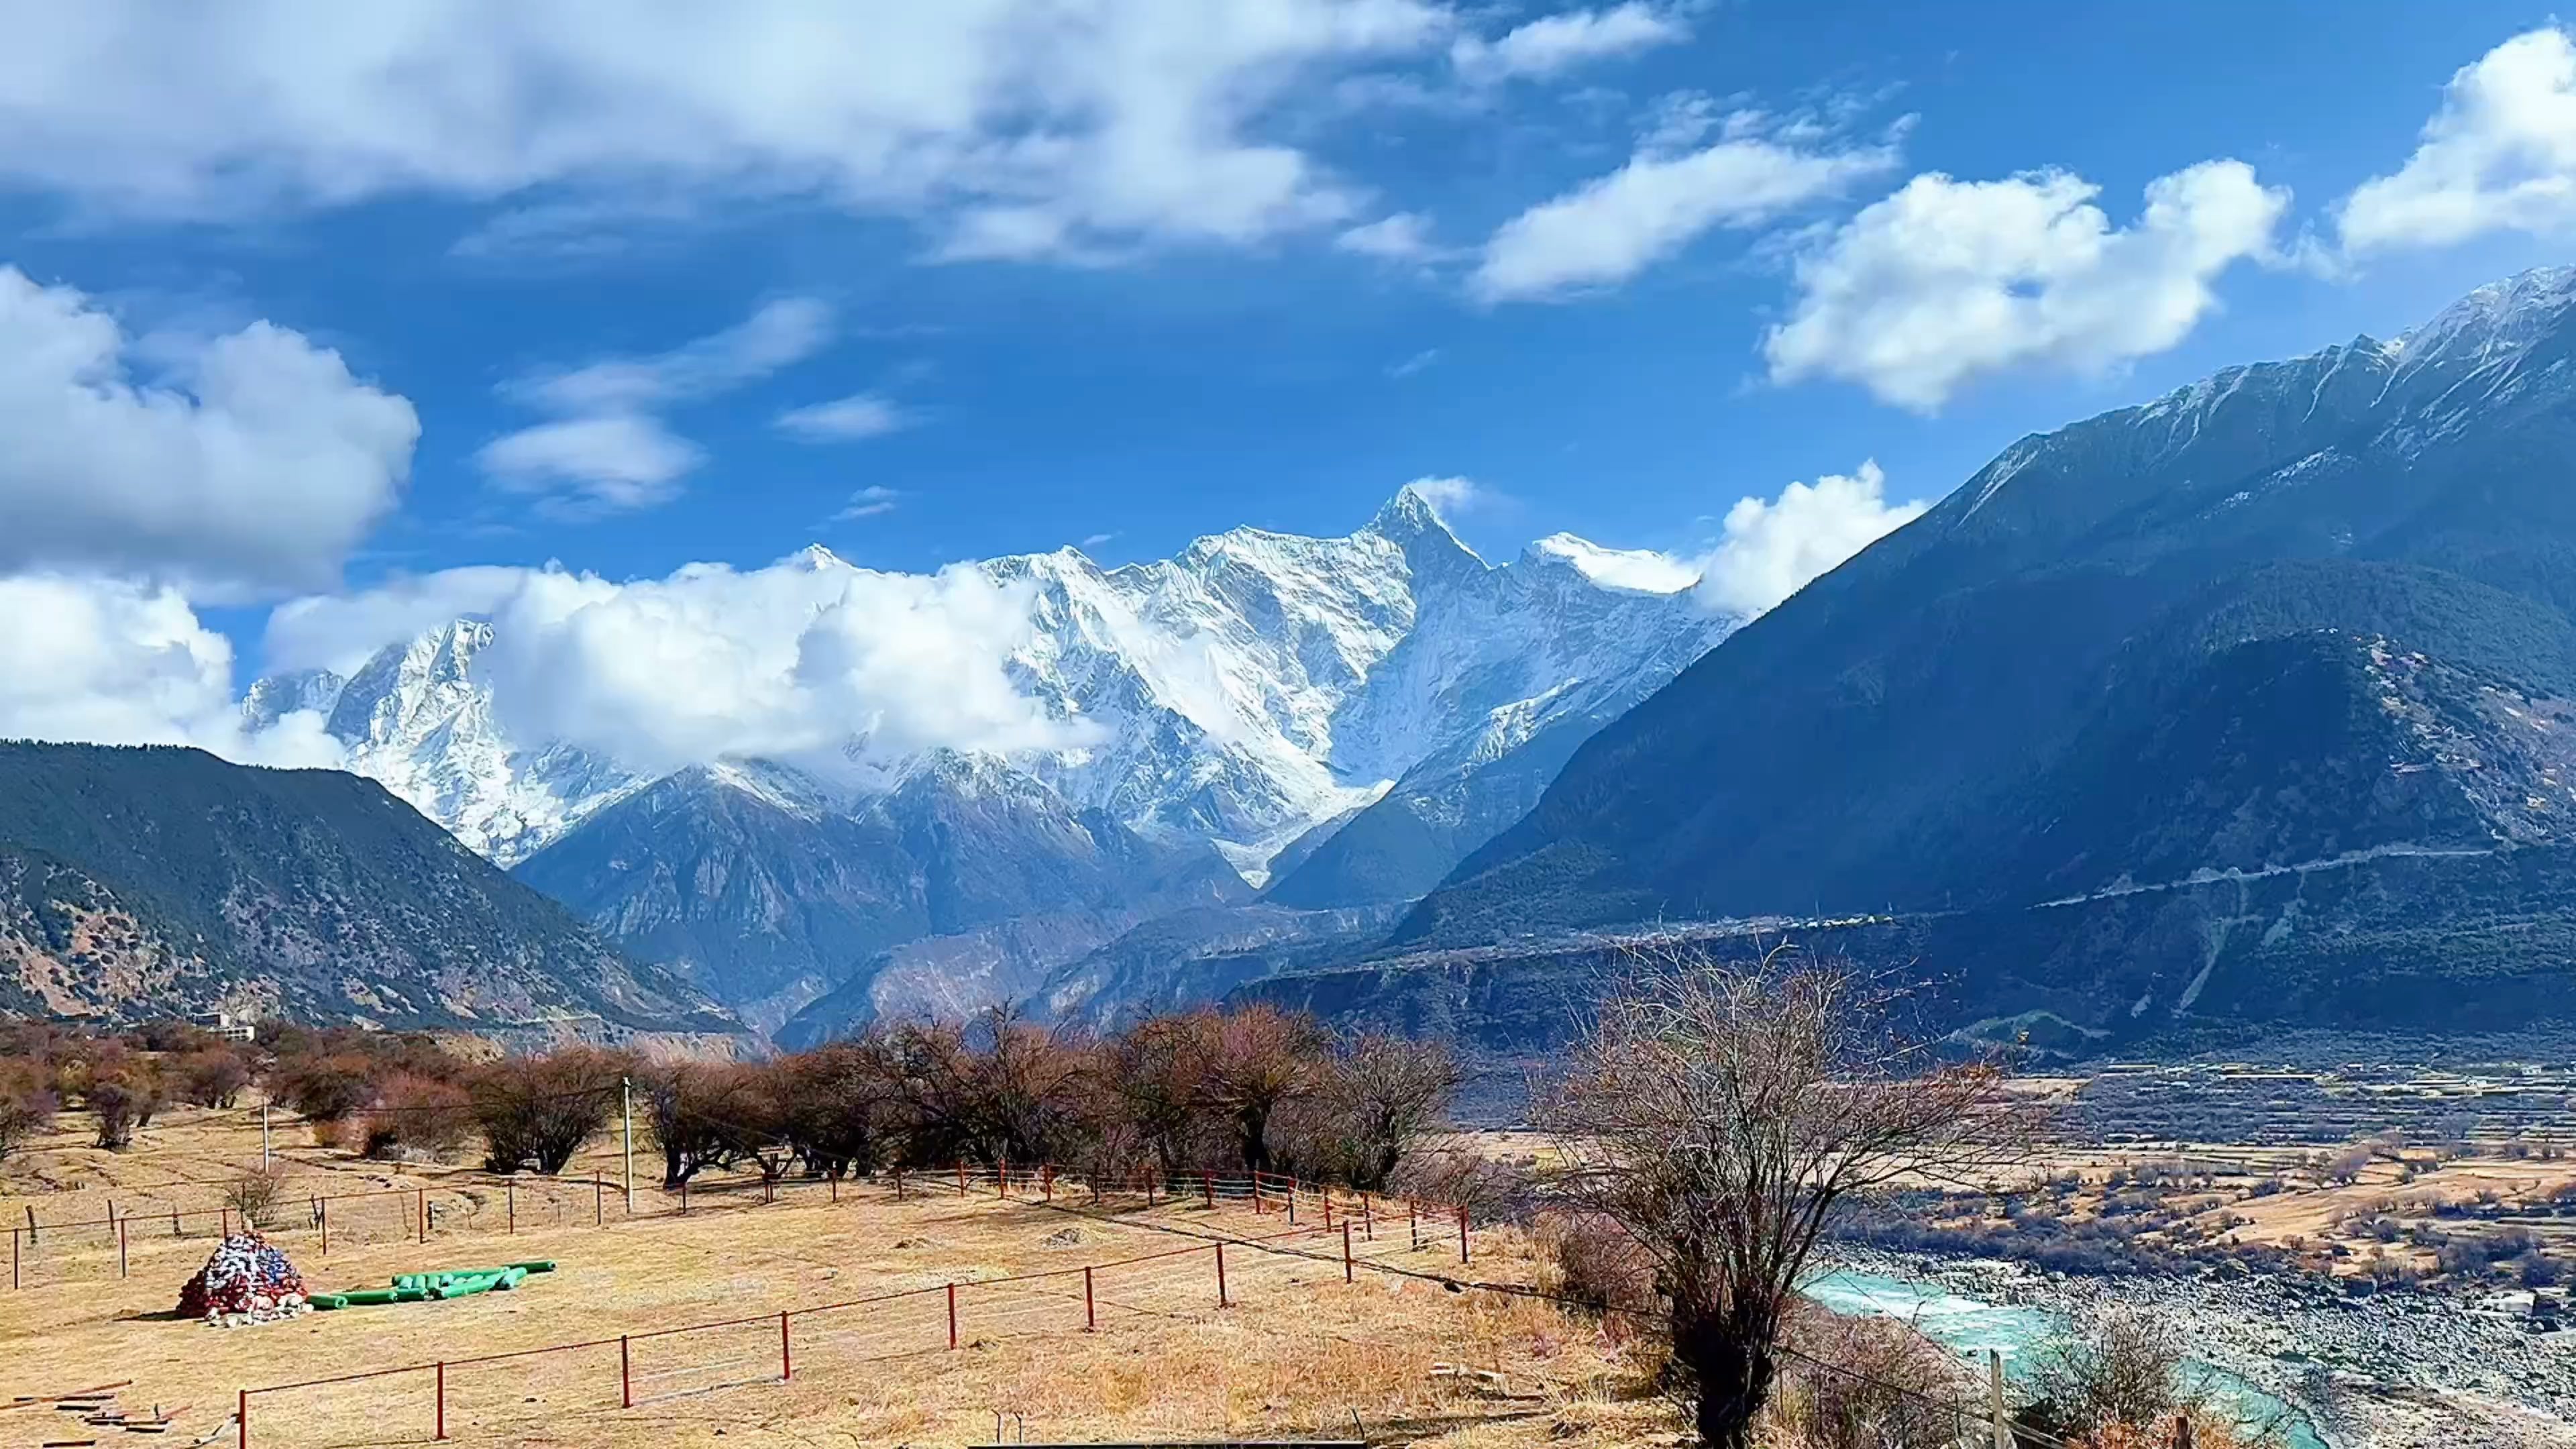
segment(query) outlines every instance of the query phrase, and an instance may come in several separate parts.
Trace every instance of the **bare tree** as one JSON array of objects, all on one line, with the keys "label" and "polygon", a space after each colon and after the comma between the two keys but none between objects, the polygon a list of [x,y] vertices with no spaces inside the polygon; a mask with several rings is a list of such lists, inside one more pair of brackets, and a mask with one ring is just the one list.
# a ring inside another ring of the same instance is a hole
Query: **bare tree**
[{"label": "bare tree", "polygon": [[620,1082],[633,1067],[627,1056],[578,1046],[544,1056],[495,1062],[474,1077],[468,1089],[474,1115],[486,1138],[488,1170],[507,1173],[528,1167],[549,1175],[559,1173],[575,1153],[608,1123]]},{"label": "bare tree", "polygon": [[639,1073],[648,1132],[663,1153],[665,1166],[662,1188],[675,1192],[700,1171],[729,1169],[746,1155],[752,1130],[749,1119],[767,1114],[751,1070],[729,1063],[675,1062]]},{"label": "bare tree", "polygon": [[1104,1044],[1101,1083],[1115,1102],[1110,1104],[1145,1144],[1166,1176],[1192,1163],[1207,1090],[1206,1073],[1212,1054],[1213,1015],[1203,1013],[1189,1016],[1161,1015],[1138,1022]]},{"label": "bare tree", "polygon": [[1231,1121],[1246,1170],[1262,1172],[1272,1167],[1271,1118],[1284,1104],[1308,1098],[1322,1086],[1327,1041],[1322,1029],[1311,1016],[1284,1011],[1266,1003],[1257,1003],[1215,1018],[1205,1029],[1202,1101]]},{"label": "bare tree", "polygon": [[1409,1041],[1373,1034],[1362,1038],[1335,1063],[1332,1096],[1352,1144],[1351,1185],[1364,1190],[1383,1189],[1408,1151],[1443,1121],[1463,1075],[1445,1042]]},{"label": "bare tree", "polygon": [[2003,1072],[1989,1064],[1937,1065],[1886,1029],[1890,994],[1845,968],[1777,947],[1755,962],[1730,966],[1692,949],[1640,956],[1633,981],[1611,994],[1569,1056],[1569,1071],[1541,1108],[1566,1167],[1562,1186],[1577,1203],[1621,1223],[1653,1258],[1676,1370],[1705,1444],[1743,1449],[1774,1380],[1784,1315],[1828,1222],[1853,1197],[1906,1180],[1934,1182],[1974,1176],[2023,1160],[2031,1123],[2006,1094]]}]

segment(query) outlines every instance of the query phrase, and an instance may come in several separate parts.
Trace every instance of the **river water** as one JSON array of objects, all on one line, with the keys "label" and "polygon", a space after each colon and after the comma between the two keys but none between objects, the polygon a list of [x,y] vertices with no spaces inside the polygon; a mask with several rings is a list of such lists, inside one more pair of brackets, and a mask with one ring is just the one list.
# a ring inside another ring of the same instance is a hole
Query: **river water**
[{"label": "river water", "polygon": [[[1993,1304],[1961,1297],[1944,1287],[1851,1270],[1835,1270],[1806,1284],[1805,1295],[1833,1311],[1854,1315],[1895,1317],[1906,1321],[1927,1337],[1982,1365],[1988,1350],[2001,1354],[2008,1379],[2028,1370],[2033,1350],[2069,1327],[2064,1315],[2037,1306]],[[2289,1449],[2328,1449],[2324,1442],[2296,1409],[2242,1379],[2206,1364],[2192,1363],[2185,1367],[2195,1384],[2241,1421],[2256,1424],[2282,1423]]]}]

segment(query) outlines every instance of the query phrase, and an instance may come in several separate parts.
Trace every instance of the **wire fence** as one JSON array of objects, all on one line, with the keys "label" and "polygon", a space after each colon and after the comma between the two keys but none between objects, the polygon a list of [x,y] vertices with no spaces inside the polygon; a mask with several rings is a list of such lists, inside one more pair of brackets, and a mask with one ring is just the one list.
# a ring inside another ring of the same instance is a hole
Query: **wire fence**
[{"label": "wire fence", "polygon": [[1193,1316],[1336,1274],[1345,1284],[1398,1258],[1471,1261],[1473,1225],[1464,1210],[1348,1192],[1266,1174],[1142,1174],[1106,1188],[1040,1165],[1037,1169],[959,1165],[952,1172],[832,1186],[845,1200],[893,1201],[928,1194],[1018,1200],[1084,1215],[1150,1205],[1194,1207],[1212,1215],[1195,1221],[1137,1223],[1177,1239],[1173,1247],[1041,1271],[968,1278],[712,1321],[239,1389],[232,1428],[238,1449],[250,1446],[255,1425],[271,1444],[290,1426],[297,1441],[386,1443],[506,1433],[534,1401],[560,1412],[629,1410],[738,1386],[791,1382],[800,1371],[857,1369],[875,1363],[1037,1336],[1110,1330],[1123,1320]]}]

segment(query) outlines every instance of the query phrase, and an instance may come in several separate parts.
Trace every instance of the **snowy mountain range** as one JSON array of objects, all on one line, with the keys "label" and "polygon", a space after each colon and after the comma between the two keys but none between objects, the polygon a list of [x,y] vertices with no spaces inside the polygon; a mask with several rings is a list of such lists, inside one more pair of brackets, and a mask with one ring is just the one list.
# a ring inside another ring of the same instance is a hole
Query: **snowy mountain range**
[{"label": "snowy mountain range", "polygon": [[[770,1022],[858,971],[867,953],[1036,913],[1086,912],[1082,950],[1114,924],[1244,897],[1272,882],[1274,864],[1311,864],[1344,825],[1409,811],[1442,821],[1436,843],[1409,840],[1404,881],[1417,894],[1532,800],[1576,742],[1667,681],[1736,625],[1696,598],[1690,573],[1659,554],[1613,551],[1561,534],[1490,566],[1451,533],[1424,492],[1408,486],[1353,535],[1317,539],[1244,528],[1198,540],[1169,560],[1106,569],[1074,549],[986,561],[980,571],[1027,601],[1028,630],[1007,664],[1011,683],[1053,720],[1083,725],[1076,744],[997,758],[935,750],[854,786],[761,760],[709,760],[679,771],[645,769],[555,740],[516,738],[476,657],[493,643],[493,625],[464,618],[382,650],[345,678],[316,669],[259,680],[244,703],[253,730],[292,710],[321,711],[356,771],[377,779],[474,849],[555,894],[645,956],[683,965],[714,995]],[[1346,861],[1298,902],[1321,907],[1387,894]],[[1548,763],[1507,790],[1493,782],[1535,745]],[[816,547],[782,565],[822,571],[855,567]]]}]

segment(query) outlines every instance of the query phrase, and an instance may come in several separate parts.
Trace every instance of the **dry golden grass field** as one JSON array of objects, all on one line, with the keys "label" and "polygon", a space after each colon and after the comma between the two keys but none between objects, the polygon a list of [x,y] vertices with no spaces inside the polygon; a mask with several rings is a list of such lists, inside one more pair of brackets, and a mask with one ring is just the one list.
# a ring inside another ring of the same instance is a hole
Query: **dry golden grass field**
[{"label": "dry golden grass field", "polygon": [[[624,1219],[614,1152],[594,1150],[557,1185],[507,1192],[464,1170],[372,1164],[311,1146],[307,1129],[279,1127],[292,1199],[273,1237],[317,1290],[383,1283],[392,1273],[544,1257],[561,1265],[509,1295],[312,1314],[285,1323],[223,1331],[165,1316],[213,1243],[214,1221],[168,1214],[215,1206],[219,1182],[259,1156],[256,1114],[181,1112],[157,1121],[127,1153],[102,1154],[65,1133],[0,1166],[0,1212],[50,1225],[104,1217],[111,1197],[125,1223],[125,1277],[112,1229],[45,1227],[19,1267],[24,1286],[0,1296],[0,1402],[117,1382],[124,1411],[177,1410],[166,1443],[232,1442],[238,1389],[444,1361],[445,1432],[452,1442],[611,1445],[972,1443],[1025,1434],[1030,1439],[1349,1433],[1356,1422],[1374,1443],[1496,1445],[1670,1441],[1679,1425],[1593,1325],[1540,1303],[1371,1270],[1370,1262],[1500,1282],[1536,1282],[1541,1267],[1529,1243],[1507,1230],[1477,1231],[1463,1271],[1452,1227],[1413,1249],[1398,1210],[1375,1211],[1354,1236],[1355,1282],[1345,1284],[1340,1227],[1324,1233],[1311,1198],[1291,1240],[1283,1216],[1242,1203],[1091,1209],[1069,1188],[1052,1207],[912,1179],[898,1202],[889,1187],[798,1185],[765,1204],[756,1188],[698,1193],[686,1217],[659,1193],[638,1193],[637,1219]],[[439,1423],[435,1369],[252,1396],[248,1442],[265,1447],[431,1443]],[[0,1409],[0,1446],[156,1442],[39,1404]],[[327,1256],[307,1198],[375,1189],[384,1196],[335,1201]],[[958,1288],[958,1348],[948,1348],[947,1283]],[[1214,1238],[1225,1237],[1226,1299],[1217,1304]],[[782,1376],[779,1311],[796,1310],[787,1326],[793,1376]],[[489,1356],[579,1341],[591,1348],[494,1360]],[[1083,1264],[1093,1264],[1093,1332],[1086,1326]],[[750,1321],[685,1334],[643,1335],[731,1318]],[[430,1206],[426,1244],[413,1213]]]}]

